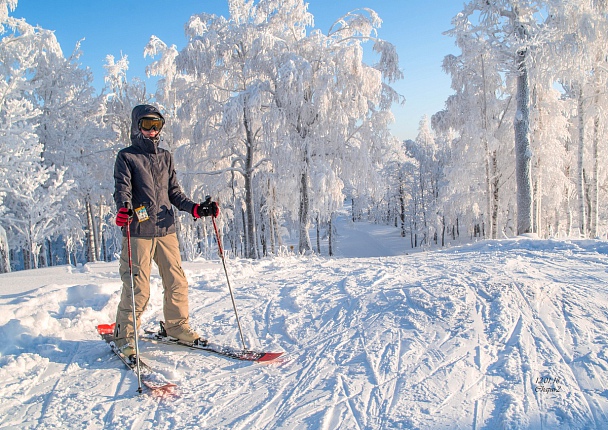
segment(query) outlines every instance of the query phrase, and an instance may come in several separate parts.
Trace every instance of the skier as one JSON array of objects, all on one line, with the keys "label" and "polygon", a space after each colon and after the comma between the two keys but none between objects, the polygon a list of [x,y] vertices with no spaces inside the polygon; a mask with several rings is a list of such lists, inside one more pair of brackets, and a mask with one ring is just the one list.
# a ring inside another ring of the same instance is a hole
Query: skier
[{"label": "skier", "polygon": [[[200,339],[200,335],[189,326],[188,284],[181,266],[181,260],[175,224],[174,206],[179,210],[189,212],[196,218],[219,215],[219,206],[208,198],[204,203],[196,204],[184,194],[178,183],[171,153],[159,146],[160,136],[165,120],[157,108],[151,105],[138,105],[132,111],[131,146],[123,149],[117,154],[114,171],[115,186],[114,199],[118,208],[115,225],[123,228],[123,239],[119,270],[123,285],[121,297],[117,310],[114,340],[117,347],[128,357],[135,355],[134,330],[131,291],[131,280],[135,294],[135,309],[138,330],[140,325],[140,318],[148,303],[150,295],[150,276],[152,260],[157,264],[164,291],[163,309],[166,329],[168,336],[187,342],[194,342]],[[132,278],[130,273],[126,228],[130,229],[131,242]]]}]

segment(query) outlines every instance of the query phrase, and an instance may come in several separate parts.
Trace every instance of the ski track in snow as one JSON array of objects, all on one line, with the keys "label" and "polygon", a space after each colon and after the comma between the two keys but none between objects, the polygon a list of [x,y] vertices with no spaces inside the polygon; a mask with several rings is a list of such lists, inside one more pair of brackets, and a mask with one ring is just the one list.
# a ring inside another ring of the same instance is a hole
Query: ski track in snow
[{"label": "ski track in snow", "polygon": [[[96,333],[95,325],[113,321],[120,287],[116,263],[93,263],[79,268],[59,267],[0,275],[0,428],[67,428],[360,429],[462,429],[531,428],[599,429],[608,427],[608,243],[599,241],[545,241],[526,239],[490,241],[443,250],[400,255],[394,249],[398,230],[343,221],[338,224],[338,258],[289,256],[255,261],[229,258],[227,266],[248,348],[286,351],[279,362],[264,365],[239,362],[194,351],[144,342],[139,345],[144,359],[179,386],[175,396],[136,395],[136,374],[126,370]],[[241,347],[225,277],[219,261],[184,262],[184,269],[190,282],[191,324],[216,342]],[[161,283],[156,273],[152,281],[152,297],[142,323],[151,329],[162,316]]]}]

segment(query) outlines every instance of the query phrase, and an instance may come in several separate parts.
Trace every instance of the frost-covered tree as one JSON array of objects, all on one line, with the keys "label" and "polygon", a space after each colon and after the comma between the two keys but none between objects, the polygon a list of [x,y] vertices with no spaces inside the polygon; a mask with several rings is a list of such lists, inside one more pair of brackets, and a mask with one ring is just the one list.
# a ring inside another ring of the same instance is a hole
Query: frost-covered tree
[{"label": "frost-covered tree", "polygon": [[[13,246],[20,244],[24,246],[26,267],[36,267],[38,263],[37,256],[42,243],[54,233],[59,222],[63,218],[61,201],[72,184],[63,178],[63,170],[45,164],[42,157],[43,147],[36,133],[41,113],[39,93],[41,82],[36,79],[38,70],[45,58],[61,54],[52,32],[29,25],[23,20],[18,20],[4,14],[6,7],[17,3],[1,2],[0,14],[4,19],[2,27],[6,32],[0,42],[0,72],[3,78],[0,84],[0,120],[2,132],[0,137],[0,178],[2,201],[3,221],[8,228],[10,237],[14,237]],[[37,205],[39,201],[53,207],[59,212],[47,211]]]},{"label": "frost-covered tree", "polygon": [[[463,54],[445,57],[444,68],[451,76],[455,94],[448,99],[445,111],[434,116],[434,123],[440,131],[453,130],[459,134],[453,143],[452,167],[447,170],[454,195],[462,189],[461,210],[467,207],[483,217],[492,238],[501,230],[508,234],[512,216],[517,214],[517,233],[533,231],[543,235],[568,234],[573,223],[578,224],[580,235],[597,234],[600,223],[602,183],[606,175],[601,163],[605,115],[604,89],[606,81],[607,5],[602,1],[584,0],[579,2],[514,0],[470,1],[453,20],[454,28],[446,33],[455,38]],[[512,138],[507,138],[506,129],[515,129],[515,152]],[[510,198],[516,194],[517,206]],[[464,164],[458,159],[462,157],[468,161]]]},{"label": "frost-covered tree", "polygon": [[[530,141],[530,93],[529,70],[533,65],[538,53],[538,48],[546,35],[543,31],[542,6],[541,2],[524,0],[475,0],[466,4],[463,12],[453,19],[454,28],[451,32],[452,35],[460,34],[466,37],[477,37],[484,40],[493,62],[499,62],[502,71],[514,78],[516,82],[513,100],[516,108],[513,120],[515,141],[515,179],[517,186],[517,234],[532,232],[533,224],[532,162],[533,152]],[[490,193],[490,187],[486,184],[486,193]]]},{"label": "frost-covered tree", "polygon": [[583,236],[591,235],[596,237],[599,223],[600,165],[600,147],[607,117],[605,108],[606,102],[605,89],[608,78],[606,52],[608,48],[608,5],[605,1],[582,0],[575,2],[566,2],[554,1],[549,3],[550,23],[557,37],[547,46],[547,57],[551,57],[554,73],[562,85],[566,96],[576,102],[576,106],[573,126],[576,130],[576,168],[573,173],[577,191],[579,232]]},{"label": "frost-covered tree", "polygon": [[[447,56],[443,66],[451,75],[456,94],[448,100],[447,124],[462,133],[461,139],[477,135],[480,142],[472,147],[482,149],[485,156],[484,164],[485,204],[480,206],[485,217],[489,222],[491,237],[495,237],[499,229],[498,218],[502,217],[503,232],[513,211],[509,199],[511,177],[515,179],[517,202],[517,233],[535,232],[547,234],[562,225],[562,205],[570,199],[569,169],[567,118],[572,110],[562,96],[566,93],[577,94],[572,89],[572,75],[563,72],[570,69],[579,69],[579,55],[574,53],[578,41],[590,33],[582,23],[591,21],[597,23],[596,29],[602,28],[606,17],[597,14],[602,2],[578,2],[515,0],[471,1],[453,21],[454,28],[447,33],[454,36],[463,52],[460,56]],[[514,168],[512,173],[504,131],[508,126],[515,130]],[[579,147],[579,194],[584,194],[581,163],[583,151]],[[564,82],[567,90],[561,94],[555,90],[558,78]],[[459,123],[456,119],[459,109],[468,119]],[[596,12],[591,12],[591,3],[595,4]],[[595,30],[594,35],[599,37],[600,32]]]},{"label": "frost-covered tree", "polygon": [[413,247],[424,245],[438,244],[439,240],[444,241],[445,231],[445,216],[443,209],[445,148],[438,145],[444,141],[437,138],[432,131],[428,119],[425,115],[420,122],[418,135],[415,141],[406,141],[405,146],[406,153],[410,160],[407,164],[407,186],[410,197],[410,205],[407,210],[409,214]]},{"label": "frost-covered tree", "polygon": [[127,78],[127,73],[129,66],[128,57],[123,54],[117,62],[113,55],[107,55],[104,67],[106,74],[104,78],[105,86],[103,95],[105,99],[106,106],[104,112],[104,121],[109,128],[116,134],[116,143],[119,149],[130,145],[131,114],[133,107],[139,104],[148,103],[152,100],[152,95],[148,93],[144,82],[140,78],[135,78],[130,81]]},{"label": "frost-covered tree", "polygon": [[51,170],[40,164],[32,163],[15,178],[13,184],[13,190],[7,198],[9,210],[5,217],[11,228],[22,240],[26,253],[25,268],[37,268],[39,264],[39,258],[43,243],[61,229],[61,223],[57,220],[67,221],[63,201],[74,186],[72,181],[64,180],[64,170]]},{"label": "frost-covered tree", "polygon": [[420,197],[418,182],[420,166],[418,160],[413,157],[409,157],[410,149],[415,150],[416,146],[415,142],[411,140],[404,141],[404,152],[409,156],[404,162],[399,164],[399,195],[401,210],[400,216],[401,222],[401,233],[404,238],[409,230],[410,237],[410,247],[414,248],[419,246],[421,242],[419,235],[423,229],[423,222],[420,209],[422,205]]},{"label": "frost-covered tree", "polygon": [[462,52],[459,56],[449,55],[444,58],[443,68],[452,77],[452,87],[455,92],[446,102],[447,109],[433,117],[434,126],[439,132],[448,133],[450,129],[457,131],[458,135],[453,144],[453,166],[448,168],[447,173],[450,179],[450,194],[454,203],[451,207],[460,215],[468,214],[469,220],[460,219],[461,222],[475,224],[481,216],[488,237],[496,239],[498,230],[500,206],[499,192],[505,188],[504,178],[510,176],[505,174],[505,155],[512,146],[512,135],[508,135],[507,130],[512,129],[512,120],[514,107],[513,98],[501,72],[503,68],[487,40],[472,32],[472,28],[462,22],[458,22],[459,26],[448,32],[456,38],[456,43]]},{"label": "frost-covered tree", "polygon": [[[352,190],[367,183],[368,190],[372,181],[368,181],[378,169],[373,156],[386,153],[386,149],[395,143],[383,131],[386,127],[386,116],[380,113],[400,99],[388,84],[402,77],[398,67],[398,58],[393,45],[376,37],[377,30],[381,24],[381,20],[374,11],[368,9],[349,13],[336,22],[326,36],[317,30],[304,37],[304,32],[288,41],[291,52],[282,59],[276,84],[274,101],[280,113],[281,125],[280,129],[285,131],[286,147],[291,157],[290,163],[299,185],[298,223],[299,227],[299,253],[312,250],[308,233],[310,224],[312,191],[311,178],[329,178],[320,172],[335,172],[340,168],[344,182],[353,182]],[[380,57],[379,62],[372,67],[363,62],[363,43],[371,40]],[[342,193],[339,182],[328,187],[335,190],[338,185],[338,194]]]},{"label": "frost-covered tree", "polygon": [[[35,93],[40,103],[42,113],[38,121],[37,133],[44,149],[43,154],[46,166],[64,166],[69,168],[65,177],[79,184],[66,198],[64,205],[70,214],[78,214],[78,217],[66,217],[62,223],[62,232],[65,241],[69,235],[72,242],[82,237],[82,225],[87,225],[88,261],[96,261],[100,254],[104,212],[109,211],[104,201],[111,192],[111,178],[108,174],[112,167],[114,153],[108,147],[111,135],[103,125],[104,105],[101,98],[95,95],[92,85],[92,76],[90,70],[81,68],[78,62],[81,53],[78,44],[71,57],[65,59],[53,33],[48,32],[42,49],[47,53],[39,59],[30,81],[37,87]],[[100,214],[92,212],[95,205],[99,208]]]},{"label": "frost-covered tree", "polygon": [[[327,220],[343,198],[343,184],[347,181],[358,184],[373,176],[375,155],[382,156],[384,147],[395,143],[385,133],[390,104],[398,98],[387,84],[400,77],[394,46],[374,37],[381,20],[370,10],[349,14],[336,23],[328,35],[312,30],[313,19],[302,0],[278,1],[270,0],[250,1],[230,0],[230,18],[203,14],[192,17],[186,27],[189,43],[180,53],[153,37],[145,52],[160,58],[149,68],[150,73],[162,76],[160,98],[163,104],[174,107],[180,127],[176,159],[188,174],[192,189],[203,188],[203,181],[194,178],[217,174],[216,186],[221,189],[221,178],[230,185],[233,204],[232,213],[236,219],[241,211],[244,219],[245,255],[256,258],[258,242],[264,236],[256,231],[274,225],[284,209],[298,220],[300,252],[312,250],[308,234],[311,217],[319,215]],[[371,68],[363,62],[363,42],[372,40],[380,58],[377,65]],[[370,174],[356,176],[362,171]]]},{"label": "frost-covered tree", "polygon": [[[33,54],[34,44],[32,31],[30,27],[21,22],[10,19],[2,24],[10,28],[14,33],[4,36],[0,41],[0,72],[4,78],[0,82],[0,177],[3,183],[3,193],[10,192],[10,185],[15,177],[22,174],[21,169],[33,163],[41,161],[40,157],[41,149],[36,134],[34,120],[40,115],[40,111],[32,100],[35,87],[28,79],[28,73],[36,66],[36,60]],[[22,34],[18,34],[20,27],[26,31]]]},{"label": "frost-covered tree", "polygon": [[[16,2],[0,2],[3,36],[0,42],[0,68],[4,78],[0,84],[1,99],[0,112],[3,134],[0,138],[1,157],[6,157],[6,169],[0,167],[3,204],[0,208],[6,215],[3,220],[8,228],[8,236],[12,247],[23,246],[26,268],[46,263],[46,252],[39,254],[49,242],[59,236],[67,244],[77,244],[82,236],[82,226],[87,218],[85,209],[86,196],[94,195],[98,201],[107,190],[108,153],[104,159],[102,147],[107,143],[107,134],[99,124],[104,110],[93,90],[91,72],[78,64],[80,53],[78,44],[71,58],[65,58],[54,33],[8,15],[8,9],[15,6]],[[99,239],[88,247],[91,251],[99,247]],[[94,231],[94,226],[89,225],[89,231]]]},{"label": "frost-covered tree", "polygon": [[[234,192],[233,211],[238,215],[238,200],[243,202],[245,241],[245,255],[250,258],[257,258],[256,209],[254,191],[255,175],[266,166],[270,140],[268,127],[272,127],[272,121],[263,120],[270,104],[269,74],[274,68],[273,56],[279,50],[281,18],[277,15],[284,6],[267,1],[253,2],[229,1],[230,19],[204,14],[193,16],[186,27],[189,43],[179,54],[173,47],[169,48],[156,38],[152,38],[146,50],[147,54],[161,57],[149,69],[150,73],[162,76],[160,96],[161,103],[172,106],[180,125],[178,149],[175,158],[190,174],[185,183],[194,191],[205,187],[204,182],[191,173],[216,174],[228,180],[236,173],[242,181],[243,193]],[[295,23],[293,15],[287,25]]]},{"label": "frost-covered tree", "polygon": [[[534,202],[533,211],[534,231],[543,236],[556,235],[562,228],[563,213],[570,211],[567,202],[570,198],[572,183],[571,179],[567,173],[571,162],[571,154],[567,151],[568,146],[566,142],[570,139],[568,118],[564,114],[570,105],[553,86],[553,81],[540,74],[535,77],[537,68],[533,73],[534,83],[531,87],[531,101],[533,108],[530,118],[530,138],[534,153],[532,161]],[[561,210],[565,207],[566,211]]]}]

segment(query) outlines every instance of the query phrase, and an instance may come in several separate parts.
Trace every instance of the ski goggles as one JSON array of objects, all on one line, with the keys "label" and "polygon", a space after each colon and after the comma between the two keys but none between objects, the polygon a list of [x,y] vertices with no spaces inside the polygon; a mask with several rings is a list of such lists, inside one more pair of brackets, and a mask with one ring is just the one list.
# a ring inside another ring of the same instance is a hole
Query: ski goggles
[{"label": "ski goggles", "polygon": [[140,119],[139,124],[139,128],[146,131],[150,131],[150,130],[154,129],[159,132],[162,128],[164,124],[164,120],[162,118],[154,117],[145,117]]}]

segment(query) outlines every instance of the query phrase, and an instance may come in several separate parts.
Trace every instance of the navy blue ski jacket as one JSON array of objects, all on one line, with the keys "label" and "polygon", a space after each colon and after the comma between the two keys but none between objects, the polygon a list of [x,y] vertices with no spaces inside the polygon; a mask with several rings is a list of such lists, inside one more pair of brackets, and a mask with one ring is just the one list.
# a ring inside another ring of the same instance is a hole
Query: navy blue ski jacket
[{"label": "navy blue ski jacket", "polygon": [[[131,139],[131,146],[123,149],[117,154],[114,170],[115,190],[113,196],[118,209],[128,204],[135,210],[144,208],[149,219],[140,222],[135,215],[130,225],[131,235],[135,237],[160,237],[176,232],[174,207],[180,210],[192,213],[195,203],[184,194],[177,180],[172,154],[166,150],[158,147],[160,138],[150,139],[144,137],[139,129],[139,120],[145,116],[155,115],[164,119],[158,109],[150,105],[139,105],[132,110]],[[122,235],[127,235],[125,230]]]}]

